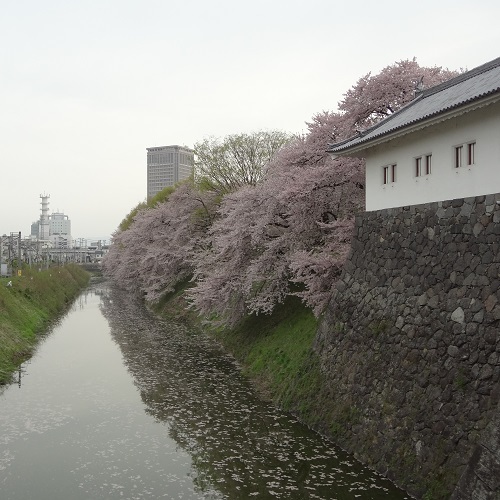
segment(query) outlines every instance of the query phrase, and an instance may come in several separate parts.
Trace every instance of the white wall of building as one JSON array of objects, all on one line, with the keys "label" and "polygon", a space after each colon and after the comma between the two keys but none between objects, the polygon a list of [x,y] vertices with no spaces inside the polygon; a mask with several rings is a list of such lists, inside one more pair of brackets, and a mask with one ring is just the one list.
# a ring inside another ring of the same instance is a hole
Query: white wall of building
[{"label": "white wall of building", "polygon": [[[375,147],[365,151],[366,165],[366,211],[495,193],[500,193],[500,101],[483,108],[473,111]],[[430,175],[416,176],[415,158],[432,154],[432,169]],[[383,166],[396,164],[396,181],[384,184]],[[466,144],[475,141],[475,163],[471,166],[466,165]],[[455,146],[464,144],[463,166],[455,168]]]}]

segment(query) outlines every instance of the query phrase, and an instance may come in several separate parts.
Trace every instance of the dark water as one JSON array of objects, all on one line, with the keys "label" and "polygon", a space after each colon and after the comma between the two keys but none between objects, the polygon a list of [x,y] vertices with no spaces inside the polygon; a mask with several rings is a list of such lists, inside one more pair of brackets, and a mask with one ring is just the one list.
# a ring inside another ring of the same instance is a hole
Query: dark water
[{"label": "dark water", "polygon": [[231,359],[207,337],[190,333],[179,325],[158,322],[128,295],[102,284],[94,286],[82,295],[70,311],[44,340],[31,360],[23,366],[18,383],[7,387],[0,396],[0,496],[1,500],[144,499],[249,499],[253,498],[326,499],[402,499],[408,497],[386,480],[359,465],[356,461],[294,419],[258,399]]}]

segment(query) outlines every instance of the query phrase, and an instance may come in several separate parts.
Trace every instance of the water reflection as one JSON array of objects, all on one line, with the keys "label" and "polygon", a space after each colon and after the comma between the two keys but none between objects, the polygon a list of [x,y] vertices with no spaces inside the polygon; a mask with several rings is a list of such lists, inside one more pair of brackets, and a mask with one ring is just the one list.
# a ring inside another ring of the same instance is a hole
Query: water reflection
[{"label": "water reflection", "polygon": [[407,497],[386,480],[361,467],[358,463],[286,414],[277,411],[270,405],[257,399],[246,380],[241,377],[233,361],[208,337],[191,333],[178,325],[158,321],[129,295],[98,283],[83,293],[40,344],[33,358],[22,366],[17,381],[0,393],[0,496],[1,500],[160,499],[247,499],[251,498],[324,499],[401,499]]},{"label": "water reflection", "polygon": [[362,467],[354,460],[289,416],[277,411],[270,405],[257,399],[246,380],[240,376],[232,359],[225,355],[213,341],[205,336],[190,333],[181,326],[159,321],[151,316],[132,296],[110,288],[102,297],[101,307],[103,314],[108,320],[112,337],[121,349],[127,366],[146,406],[146,411],[158,421],[167,424],[168,434],[191,459],[190,476],[196,490],[206,498],[296,498],[353,499],[406,498],[403,492],[398,490],[388,481]]},{"label": "water reflection", "polygon": [[168,435],[166,426],[144,412],[144,404],[130,374],[124,365],[121,351],[110,337],[108,323],[99,309],[100,293],[99,289],[84,294],[44,339],[30,362],[23,365],[22,387],[12,383],[0,396],[0,499],[5,500],[49,500],[171,498],[201,498],[189,476],[192,466],[190,457]]}]

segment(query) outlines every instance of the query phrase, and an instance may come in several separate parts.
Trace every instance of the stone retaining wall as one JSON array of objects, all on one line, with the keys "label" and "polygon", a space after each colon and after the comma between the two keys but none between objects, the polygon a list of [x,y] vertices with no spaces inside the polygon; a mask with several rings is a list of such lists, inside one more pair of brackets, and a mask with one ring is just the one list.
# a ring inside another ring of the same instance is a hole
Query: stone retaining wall
[{"label": "stone retaining wall", "polygon": [[357,218],[351,254],[319,329],[315,347],[319,354],[335,410],[331,412],[328,430],[341,445],[415,495],[430,498],[448,498],[468,463],[481,436],[495,414],[500,398],[500,194],[364,213]]},{"label": "stone retaining wall", "polygon": [[467,500],[471,499],[480,500],[500,500],[500,406],[499,406],[493,420],[490,422],[481,436],[480,441],[475,448],[465,472],[462,476],[457,487],[452,496],[452,500]]}]

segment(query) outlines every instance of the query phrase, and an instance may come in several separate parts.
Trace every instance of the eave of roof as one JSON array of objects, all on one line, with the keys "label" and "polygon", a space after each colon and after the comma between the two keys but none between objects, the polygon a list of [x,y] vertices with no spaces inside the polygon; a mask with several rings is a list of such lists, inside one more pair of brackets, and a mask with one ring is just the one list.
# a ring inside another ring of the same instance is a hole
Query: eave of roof
[{"label": "eave of roof", "polygon": [[500,57],[496,59],[434,87],[425,90],[413,100],[397,112],[356,136],[330,146],[327,151],[336,155],[353,155],[374,146],[388,141],[419,129],[426,127],[491,103],[500,99]]}]

